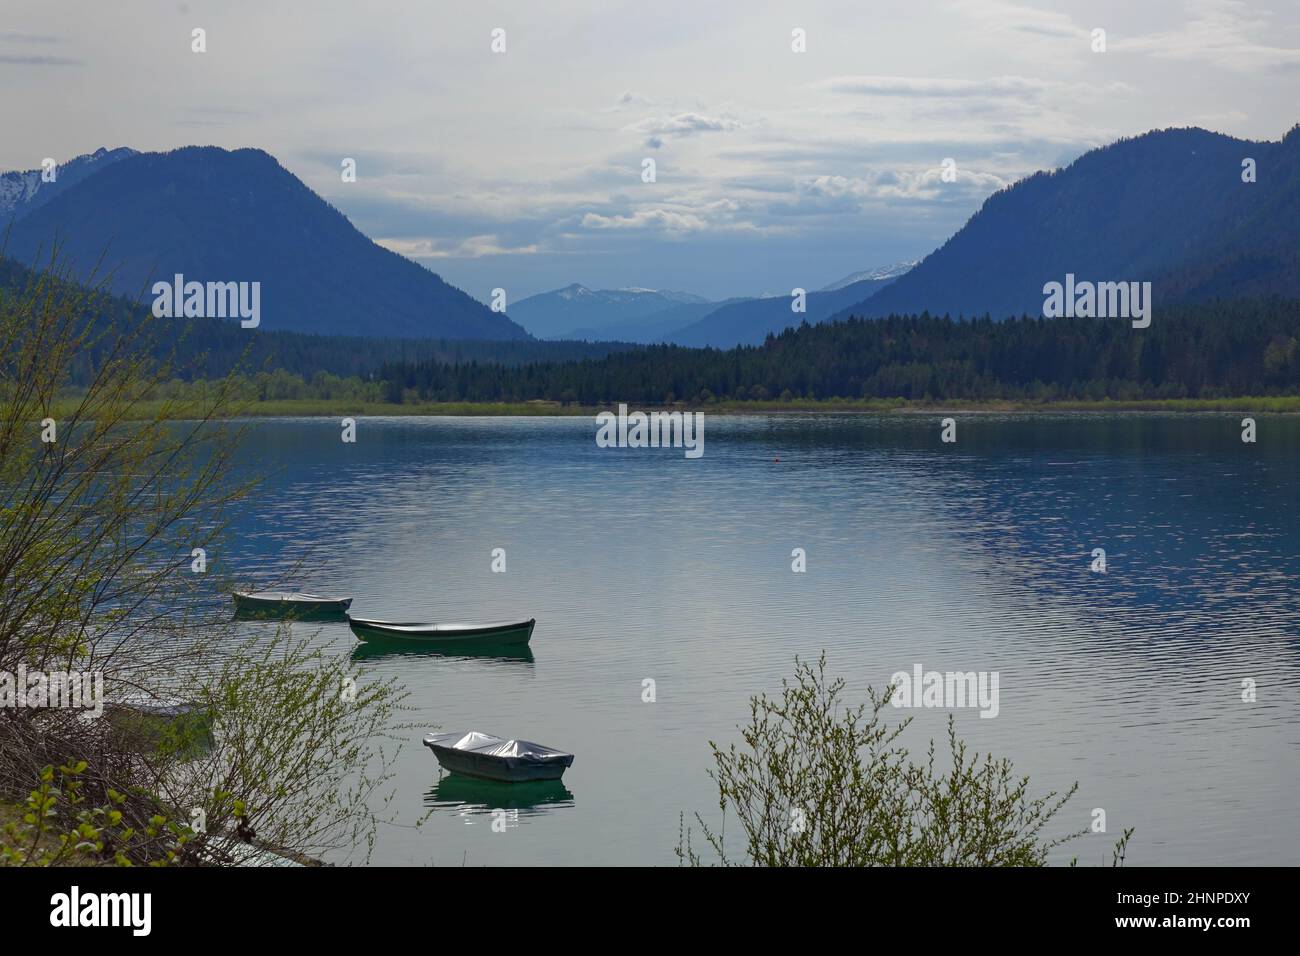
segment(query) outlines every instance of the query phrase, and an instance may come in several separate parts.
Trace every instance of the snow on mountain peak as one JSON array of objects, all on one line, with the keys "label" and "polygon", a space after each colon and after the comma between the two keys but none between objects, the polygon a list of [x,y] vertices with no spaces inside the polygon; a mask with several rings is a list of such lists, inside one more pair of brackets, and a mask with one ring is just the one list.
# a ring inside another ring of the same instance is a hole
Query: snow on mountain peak
[{"label": "snow on mountain peak", "polygon": [[605,289],[594,291],[577,282],[556,291],[550,294],[569,302],[579,298],[593,298],[613,303],[632,301],[643,296],[657,296],[670,302],[679,304],[692,303],[705,303],[709,300],[691,293],[640,287],[627,287],[615,289]]},{"label": "snow on mountain peak", "polygon": [[41,187],[41,177],[38,171],[0,173],[0,214],[6,214],[29,201]]},{"label": "snow on mountain peak", "polygon": [[910,260],[897,262],[889,265],[873,267],[853,273],[825,287],[820,291],[836,291],[855,283],[869,280],[878,281],[896,278],[906,273],[916,266],[920,260]]},{"label": "snow on mountain peak", "polygon": [[[29,205],[45,183],[41,167],[33,170],[17,171],[0,173],[0,215],[8,215],[19,211],[21,207]],[[92,153],[82,154],[56,166],[56,179],[48,185],[54,185],[61,180],[65,183],[85,177],[85,167],[108,157],[114,160],[137,154],[135,150],[123,147],[111,150],[101,146]]]}]

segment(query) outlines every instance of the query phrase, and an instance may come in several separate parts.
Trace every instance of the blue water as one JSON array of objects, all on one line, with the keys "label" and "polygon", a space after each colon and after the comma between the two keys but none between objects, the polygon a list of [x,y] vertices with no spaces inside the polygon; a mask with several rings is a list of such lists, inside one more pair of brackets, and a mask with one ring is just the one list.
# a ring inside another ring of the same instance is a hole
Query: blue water
[{"label": "blue water", "polygon": [[[1260,415],[1258,443],[1240,442],[1240,415],[959,415],[957,444],[939,442],[939,415],[707,417],[705,456],[688,461],[678,449],[598,449],[591,418],[360,418],[356,444],[343,444],[337,420],[266,420],[251,426],[240,467],[268,478],[234,524],[226,571],[241,579],[278,583],[297,564],[292,585],[354,595],[357,614],[434,621],[536,617],[530,652],[508,658],[356,653],[370,674],[404,681],[420,728],[473,729],[569,749],[578,757],[560,785],[513,792],[443,777],[415,732],[399,757],[394,783],[398,824],[381,827],[372,862],[394,865],[674,864],[680,811],[718,818],[707,743],[736,741],[752,693],[777,691],[797,656],[825,654],[855,701],[902,669],[998,671],[999,716],[956,710],[958,732],[974,747],[1010,757],[1038,792],[1081,785],[1057,831],[1089,826],[1093,808],[1105,808],[1109,833],[1084,837],[1053,858],[1100,864],[1123,827],[1136,827],[1129,864],[1300,863],[1300,480],[1300,418]],[[902,740],[918,752],[943,733],[949,710],[890,711],[916,718]],[[358,643],[344,624],[293,624],[323,646],[352,654]],[[1090,573],[1091,551],[1107,550],[1107,574]],[[792,548],[806,549],[807,573],[791,572]],[[506,573],[491,572],[492,549],[506,549]],[[1243,679],[1256,681],[1256,702],[1241,701]],[[643,681],[654,680],[655,702],[643,702]],[[512,811],[494,831],[492,809]]]}]

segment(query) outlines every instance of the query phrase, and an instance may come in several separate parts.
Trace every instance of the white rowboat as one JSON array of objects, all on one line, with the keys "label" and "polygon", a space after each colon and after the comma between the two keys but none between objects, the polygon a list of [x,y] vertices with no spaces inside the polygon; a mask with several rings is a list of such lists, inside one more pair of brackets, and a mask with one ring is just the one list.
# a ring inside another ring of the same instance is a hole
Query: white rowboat
[{"label": "white rowboat", "polygon": [[333,597],[305,592],[285,591],[234,591],[233,597],[238,610],[246,611],[296,613],[345,612],[352,602],[352,598]]}]

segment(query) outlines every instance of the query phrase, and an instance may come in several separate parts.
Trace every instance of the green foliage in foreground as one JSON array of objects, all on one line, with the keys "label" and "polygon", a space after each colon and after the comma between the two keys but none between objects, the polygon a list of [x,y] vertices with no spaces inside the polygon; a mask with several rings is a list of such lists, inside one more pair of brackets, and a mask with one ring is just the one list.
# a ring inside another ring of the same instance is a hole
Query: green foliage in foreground
[{"label": "green foliage in foreground", "polygon": [[[752,697],[750,723],[740,728],[744,746],[711,744],[722,822],[716,829],[695,813],[709,851],[721,865],[806,866],[1044,866],[1052,849],[1086,834],[1086,829],[1049,836],[1049,827],[1078,788],[1031,797],[1029,778],[1017,776],[1009,759],[968,752],[949,719],[947,762],[939,767],[933,740],[923,760],[915,761],[897,741],[911,719],[889,726],[881,717],[890,697],[868,690],[869,703],[849,708],[841,702],[844,680],[827,678],[824,653],[816,666],[797,660],[794,681],[784,681],[780,698]],[[684,824],[676,852],[683,864],[697,866],[705,862],[692,843],[692,830]],[[731,856],[724,836],[729,821],[740,824],[743,857]],[[1118,866],[1131,831],[1127,831],[1115,849]]]},{"label": "green foliage in foreground", "polygon": [[154,867],[176,862],[192,834],[188,827],[176,824],[160,814],[153,815],[140,829],[130,826],[121,808],[128,798],[109,787],[104,805],[92,805],[84,795],[81,775],[89,768],[85,760],[57,767],[47,766],[41,770],[37,787],[0,831],[0,866],[29,866],[92,865],[133,866],[132,858],[146,857]]},{"label": "green foliage in foreground", "polygon": [[[395,755],[406,733],[398,722],[404,692],[394,680],[373,676],[343,655],[329,657],[286,629],[240,643],[229,612],[229,580],[193,564],[196,554],[221,553],[233,515],[256,504],[231,463],[243,431],[230,423],[241,412],[237,378],[212,383],[198,403],[157,397],[175,377],[174,365],[156,360],[171,331],[150,319],[106,326],[96,306],[96,292],[71,283],[53,266],[16,291],[0,288],[0,593],[0,672],[91,673],[104,692],[104,715],[86,720],[79,706],[59,706],[44,695],[0,710],[0,824],[5,861],[23,864],[98,863],[229,865],[250,859],[249,847],[297,859],[367,854],[373,842]],[[155,733],[154,718],[107,707],[140,695],[162,701],[177,697],[211,718],[211,735],[184,723]],[[100,356],[86,385],[77,381],[87,353]]]}]

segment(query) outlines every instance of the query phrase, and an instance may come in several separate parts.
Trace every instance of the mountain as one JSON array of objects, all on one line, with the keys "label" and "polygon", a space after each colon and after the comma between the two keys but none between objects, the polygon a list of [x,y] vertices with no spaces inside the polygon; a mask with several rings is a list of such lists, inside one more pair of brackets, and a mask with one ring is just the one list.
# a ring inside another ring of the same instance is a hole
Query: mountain
[{"label": "mountain", "polygon": [[612,290],[592,290],[577,282],[563,288],[535,295],[519,301],[510,309],[510,315],[532,334],[540,338],[611,338],[613,329],[622,328],[625,334],[637,334],[640,341],[644,337],[638,320],[683,306],[704,307],[711,305],[707,299],[688,293],[637,288]]},{"label": "mountain", "polygon": [[[791,313],[789,293],[766,294],[754,297],[736,297],[716,302],[686,293],[646,289],[592,290],[578,283],[519,301],[510,313],[533,334],[542,338],[651,344],[663,342],[700,347],[730,348],[738,344],[760,344],[766,336],[805,321],[815,324],[837,311],[868,296],[908,270],[914,263],[907,262],[864,270],[807,296],[807,313]],[[586,324],[572,324],[585,318]]]},{"label": "mountain", "polygon": [[910,260],[883,266],[871,268],[853,273],[839,280],[824,287],[821,291],[825,292],[838,290],[865,280],[877,280],[894,279],[899,277],[917,265],[920,260]]},{"label": "mountain", "polygon": [[[1035,174],[991,196],[963,228],[906,275],[833,318],[913,313],[989,315],[1041,314],[1047,281],[1064,282],[1068,272],[1085,281],[1151,281],[1156,316],[1162,303],[1267,295],[1300,296],[1300,125],[1278,142],[1241,140],[1195,128],[1155,131],[1089,152],[1064,169]],[[1242,182],[1243,159],[1256,162],[1257,182]]]},{"label": "mountain", "polygon": [[6,224],[12,219],[19,218],[41,207],[66,189],[119,160],[136,155],[136,151],[125,147],[110,150],[103,147],[92,153],[81,155],[56,167],[53,182],[44,182],[42,169],[0,174],[0,225]]},{"label": "mountain", "polygon": [[[124,297],[94,294],[74,287],[72,294],[86,299],[85,317],[95,319],[95,343],[83,351],[72,370],[72,384],[85,385],[119,334],[131,335],[133,343],[167,366],[171,377],[187,381],[219,378],[235,371],[248,376],[271,377],[283,385],[284,372],[310,382],[318,373],[371,379],[388,364],[424,361],[506,367],[601,358],[636,346],[614,343],[548,342],[530,338],[509,340],[430,339],[330,336],[260,328],[248,331],[236,323],[218,318],[154,319],[149,314],[149,305]],[[43,275],[13,260],[0,258],[0,302],[8,295],[26,296]],[[295,397],[292,391],[278,393],[279,397]]]},{"label": "mountain", "polygon": [[187,147],[170,152],[128,155],[70,185],[14,222],[6,255],[28,263],[58,238],[63,262],[74,278],[84,279],[103,255],[106,269],[112,269],[111,291],[152,301],[150,287],[155,279],[170,281],[176,272],[199,282],[260,282],[261,326],[266,329],[373,337],[501,340],[528,339],[527,333],[504,315],[496,313],[421,266],[373,243],[342,215],[262,150]]},{"label": "mountain", "polygon": [[686,303],[639,318],[621,320],[608,325],[573,329],[554,338],[558,340],[579,340],[652,344],[668,340],[675,332],[724,306],[744,300],[739,297],[716,302]]},{"label": "mountain", "polygon": [[792,312],[792,298],[789,294],[755,299],[746,299],[718,308],[697,321],[665,336],[663,341],[694,347],[711,347],[725,349],[740,345],[760,345],[769,334],[778,334],[785,329],[806,322],[814,326],[853,304],[862,301],[896,280],[890,278],[862,280],[834,290],[808,292],[805,298],[806,310],[803,314]]},{"label": "mountain", "polygon": [[704,297],[688,292],[668,290],[658,290],[643,288],[628,288],[619,290],[615,292],[638,294],[653,294],[658,295],[675,304],[708,304],[711,300]]}]

